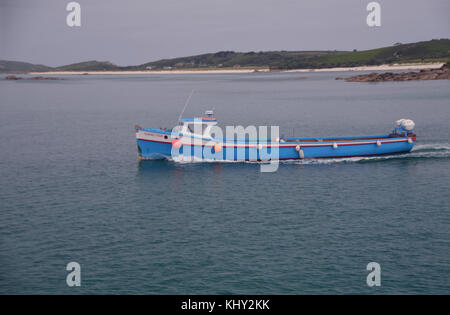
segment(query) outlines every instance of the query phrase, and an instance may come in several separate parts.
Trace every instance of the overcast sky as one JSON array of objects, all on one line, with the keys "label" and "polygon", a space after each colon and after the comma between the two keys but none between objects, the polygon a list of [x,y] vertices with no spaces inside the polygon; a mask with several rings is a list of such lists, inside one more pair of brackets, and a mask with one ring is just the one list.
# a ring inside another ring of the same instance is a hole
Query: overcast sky
[{"label": "overcast sky", "polygon": [[438,38],[450,38],[450,0],[378,0],[381,6],[381,27],[368,27],[366,23],[367,12],[366,7],[370,0],[78,0],[81,6],[81,27],[69,27],[66,23],[66,5],[72,0],[0,0],[0,59],[24,61],[54,66],[89,60],[109,61],[121,65],[133,65],[164,58],[179,57],[224,50],[245,51],[280,50],[359,50],[391,45],[397,42],[405,43]]}]

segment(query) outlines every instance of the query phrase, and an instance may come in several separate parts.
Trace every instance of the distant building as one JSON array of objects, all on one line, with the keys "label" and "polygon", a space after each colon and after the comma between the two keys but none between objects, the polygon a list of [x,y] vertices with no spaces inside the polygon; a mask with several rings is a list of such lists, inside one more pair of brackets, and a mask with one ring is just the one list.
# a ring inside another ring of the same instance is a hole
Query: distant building
[{"label": "distant building", "polygon": [[235,68],[240,68],[240,65],[238,64],[236,64],[232,67]]},{"label": "distant building", "polygon": [[147,71],[148,70],[152,70],[154,68],[151,66],[146,66]]}]

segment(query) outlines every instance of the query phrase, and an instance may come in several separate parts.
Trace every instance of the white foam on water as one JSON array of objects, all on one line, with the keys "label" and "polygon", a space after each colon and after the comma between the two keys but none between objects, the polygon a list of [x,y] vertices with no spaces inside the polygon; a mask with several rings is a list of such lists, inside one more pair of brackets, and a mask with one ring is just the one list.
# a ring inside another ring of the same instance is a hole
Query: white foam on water
[{"label": "white foam on water", "polygon": [[415,145],[412,151],[412,152],[419,151],[425,151],[423,150],[432,151],[443,150],[450,151],[450,144],[446,143],[428,143],[426,144],[419,144]]},{"label": "white foam on water", "polygon": [[450,144],[446,143],[430,143],[426,144],[420,144],[416,145],[410,153],[409,156],[412,157],[416,157],[427,158],[425,157],[434,158],[446,158],[450,157]]},{"label": "white foam on water", "polygon": [[327,159],[311,159],[289,161],[292,163],[293,162],[297,164],[320,164],[343,163],[353,163],[369,161],[395,160],[409,158],[407,159],[422,158],[450,158],[450,144],[446,143],[430,143],[426,144],[420,144],[415,146],[411,152],[407,153],[389,155],[366,157],[337,158]]},{"label": "white foam on water", "polygon": [[[324,158],[316,159],[316,158],[297,160],[284,160],[278,162],[281,164],[298,164],[302,165],[319,164],[351,163],[355,163],[369,161],[373,161],[392,160],[408,158],[408,159],[421,158],[450,158],[450,143],[427,143],[425,144],[419,144],[415,145],[412,151],[408,153],[388,155],[367,157],[334,158]],[[171,160],[178,163],[243,163],[241,162],[252,164],[267,164],[267,162],[255,161],[233,161],[225,160],[203,159],[197,157],[183,156],[182,155],[177,157],[172,157]]]},{"label": "white foam on water", "polygon": [[169,158],[171,161],[183,164],[196,163],[241,163],[242,161],[219,160],[211,159],[204,159],[194,156],[186,156],[180,155],[178,156]]}]

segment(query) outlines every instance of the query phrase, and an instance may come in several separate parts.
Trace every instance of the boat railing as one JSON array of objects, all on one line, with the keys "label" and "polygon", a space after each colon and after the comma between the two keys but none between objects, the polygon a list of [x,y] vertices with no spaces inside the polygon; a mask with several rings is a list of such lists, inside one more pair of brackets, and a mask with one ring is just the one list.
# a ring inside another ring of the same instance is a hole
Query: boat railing
[{"label": "boat railing", "polygon": [[365,136],[351,137],[345,136],[335,137],[331,137],[309,138],[286,138],[286,142],[324,142],[345,141],[360,141],[378,139],[384,139],[391,138],[390,135],[386,135]]}]

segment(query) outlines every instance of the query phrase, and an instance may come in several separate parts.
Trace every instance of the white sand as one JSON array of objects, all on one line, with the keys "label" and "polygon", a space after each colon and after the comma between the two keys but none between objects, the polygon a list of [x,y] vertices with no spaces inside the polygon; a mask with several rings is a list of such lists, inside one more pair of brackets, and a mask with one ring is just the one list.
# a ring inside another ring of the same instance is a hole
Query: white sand
[{"label": "white sand", "polygon": [[[223,74],[252,73],[256,70],[259,72],[270,72],[269,69],[217,69],[213,70],[170,70],[154,71],[150,70],[146,71],[64,71],[42,72],[30,72],[31,75],[80,75],[84,74],[95,75],[140,75],[163,74]],[[290,73],[303,72],[326,72],[349,71],[388,71],[411,70],[429,69],[441,67],[444,63],[429,63],[425,64],[402,64],[371,66],[349,67],[333,68],[313,69],[276,70],[272,72],[285,72]]]},{"label": "white sand", "polygon": [[349,67],[332,68],[316,69],[299,69],[287,70],[283,72],[323,72],[346,71],[392,71],[407,70],[411,70],[430,69],[443,67],[444,63],[428,63],[426,64],[399,64],[387,65],[371,66]]}]

